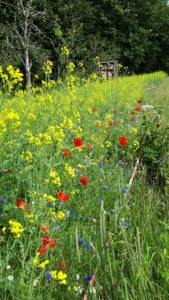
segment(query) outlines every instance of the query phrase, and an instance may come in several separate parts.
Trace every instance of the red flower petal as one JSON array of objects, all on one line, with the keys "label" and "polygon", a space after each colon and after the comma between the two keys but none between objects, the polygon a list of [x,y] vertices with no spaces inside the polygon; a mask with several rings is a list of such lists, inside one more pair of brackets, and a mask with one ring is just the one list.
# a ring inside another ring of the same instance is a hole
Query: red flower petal
[{"label": "red flower petal", "polygon": [[134,110],[138,112],[142,112],[142,109],[140,107],[136,107]]},{"label": "red flower petal", "polygon": [[58,191],[57,196],[59,199],[59,200],[64,201],[66,201],[70,199],[70,196],[69,196],[63,192],[59,192]]},{"label": "red flower petal", "polygon": [[46,246],[49,244],[50,237],[45,235],[43,236],[42,237],[42,243],[45,247]]},{"label": "red flower petal", "polygon": [[47,249],[45,245],[41,245],[38,251],[40,254],[44,254],[45,253]]},{"label": "red flower petal", "polygon": [[65,149],[63,153],[64,156],[66,157],[70,157],[71,152],[69,151],[71,150]]},{"label": "red flower petal", "polygon": [[56,241],[50,238],[49,242],[49,246],[52,248],[56,246]]},{"label": "red flower petal", "polygon": [[126,147],[127,145],[127,138],[125,136],[121,136],[119,140],[122,147]]},{"label": "red flower petal", "polygon": [[80,138],[74,138],[74,141],[73,139],[75,147],[82,147],[83,143],[82,139]]},{"label": "red flower petal", "polygon": [[47,232],[48,232],[48,228],[45,226],[40,224],[39,226],[40,226],[42,231]]},{"label": "red flower petal", "polygon": [[112,126],[114,122],[113,121],[109,121],[108,124],[110,126]]},{"label": "red flower petal", "polygon": [[87,186],[89,184],[88,179],[86,176],[81,176],[80,179],[81,184],[85,186]]},{"label": "red flower petal", "polygon": [[25,204],[23,200],[19,199],[17,201],[17,206],[22,209],[28,209],[29,208],[28,204]]},{"label": "red flower petal", "polygon": [[23,200],[19,199],[17,201],[17,206],[23,209],[24,209],[24,205],[25,205]]}]

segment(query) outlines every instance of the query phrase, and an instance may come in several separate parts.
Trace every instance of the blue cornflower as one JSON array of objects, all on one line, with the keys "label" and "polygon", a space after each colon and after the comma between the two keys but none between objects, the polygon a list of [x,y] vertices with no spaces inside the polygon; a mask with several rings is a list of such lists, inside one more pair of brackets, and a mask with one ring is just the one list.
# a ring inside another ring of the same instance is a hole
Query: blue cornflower
[{"label": "blue cornflower", "polygon": [[108,190],[109,188],[109,187],[105,185],[101,187],[105,190]]},{"label": "blue cornflower", "polygon": [[76,217],[78,216],[77,212],[73,211],[72,210],[72,215]]},{"label": "blue cornflower", "polygon": [[89,281],[93,278],[91,277],[93,276],[89,275],[85,277],[84,280]]},{"label": "blue cornflower", "polygon": [[86,243],[85,239],[81,238],[79,238],[79,242],[84,245],[86,245]]},{"label": "blue cornflower", "polygon": [[49,271],[46,272],[47,280],[50,281],[52,280],[51,272]]},{"label": "blue cornflower", "polygon": [[121,192],[124,194],[125,194],[129,191],[128,190],[127,188],[123,188],[122,190],[121,188]]},{"label": "blue cornflower", "polygon": [[127,222],[123,221],[122,222],[121,224],[125,227],[127,228],[129,225]]}]

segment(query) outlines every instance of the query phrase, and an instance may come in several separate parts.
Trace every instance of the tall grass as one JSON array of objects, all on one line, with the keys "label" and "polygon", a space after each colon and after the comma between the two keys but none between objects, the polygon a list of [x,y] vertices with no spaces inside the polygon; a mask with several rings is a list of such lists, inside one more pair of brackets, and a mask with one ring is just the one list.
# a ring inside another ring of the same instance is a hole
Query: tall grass
[{"label": "tall grass", "polygon": [[[144,168],[140,168],[127,197],[126,192],[138,151],[136,143],[140,126],[144,113],[135,111],[134,108],[143,106],[137,103],[138,98],[145,104],[157,105],[157,101],[163,106],[168,101],[167,87],[168,78],[163,72],[155,74],[123,78],[102,82],[87,82],[82,86],[74,86],[68,90],[65,86],[38,94],[16,96],[12,98],[1,98],[0,141],[1,145],[0,160],[1,183],[0,188],[0,226],[1,230],[0,241],[1,245],[0,268],[0,299],[30,300],[53,299],[61,300],[80,299],[87,293],[90,300],[129,300],[139,299],[143,300],[168,299],[169,295],[168,283],[169,279],[168,262],[169,253],[168,230],[169,206],[166,195],[156,191],[146,184]],[[47,235],[57,243],[55,247],[48,246],[46,252],[37,258],[37,262],[33,261],[39,251],[44,235]],[[19,221],[25,229],[18,238],[11,230],[9,220]],[[66,283],[62,284],[50,271],[67,273]],[[57,194],[60,190],[71,196],[67,202],[59,201]],[[81,138],[84,146],[76,149],[73,141],[75,137]],[[123,148],[119,141],[120,136],[127,136],[128,145]],[[87,177],[89,184],[84,187],[80,182],[81,175]],[[18,198],[29,205],[29,209],[17,205]],[[46,260],[50,261],[43,269],[38,266]],[[94,284],[90,284],[90,276],[96,273]],[[70,157],[64,157],[64,149],[70,150]],[[166,123],[167,115],[165,109],[163,115]],[[44,232],[42,225],[47,227],[48,231]],[[132,116],[131,111],[136,112]]]}]

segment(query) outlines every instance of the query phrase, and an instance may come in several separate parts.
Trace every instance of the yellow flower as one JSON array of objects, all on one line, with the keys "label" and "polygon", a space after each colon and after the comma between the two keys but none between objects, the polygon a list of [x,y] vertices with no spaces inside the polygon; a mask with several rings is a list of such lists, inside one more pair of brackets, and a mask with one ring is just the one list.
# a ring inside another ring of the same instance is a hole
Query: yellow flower
[{"label": "yellow flower", "polygon": [[59,271],[58,274],[58,280],[60,280],[59,283],[65,285],[67,284],[67,279],[66,281],[67,277],[67,274],[62,272],[63,271]]},{"label": "yellow flower", "polygon": [[[50,179],[51,178],[51,183],[55,184],[60,187],[61,185],[61,180],[59,176],[58,175],[58,174],[56,170],[51,170],[50,174],[49,175]],[[48,183],[50,182],[50,180],[48,182],[46,181],[47,184]]]},{"label": "yellow flower", "polygon": [[52,140],[51,136],[47,133],[44,133],[43,136],[43,143],[46,144],[52,144]]},{"label": "yellow flower", "polygon": [[71,177],[75,177],[75,172],[73,168],[67,164],[65,164],[65,168],[67,171],[69,176],[70,175]]},{"label": "yellow flower", "polygon": [[138,130],[137,128],[133,127],[132,127],[130,131],[131,131],[131,133],[137,134]]},{"label": "yellow flower", "polygon": [[58,212],[57,217],[60,219],[66,218],[65,217],[66,214],[62,211],[59,211],[61,212]]},{"label": "yellow flower", "polygon": [[29,223],[33,223],[34,219],[34,214],[32,213],[28,214],[30,213],[25,213],[25,217],[29,219],[28,220],[31,222]]},{"label": "yellow flower", "polygon": [[32,144],[34,144],[38,146],[41,146],[42,144],[41,140],[37,137],[33,136],[32,135],[29,139],[29,143]]},{"label": "yellow flower", "polygon": [[18,238],[22,235],[21,234],[24,230],[24,229],[21,223],[20,223],[16,221],[10,220],[9,223],[11,225],[10,228],[11,233],[13,233],[17,239]]},{"label": "yellow flower", "polygon": [[135,150],[139,149],[140,145],[139,141],[135,140],[133,141],[133,145],[135,149]]},{"label": "yellow flower", "polygon": [[44,269],[45,268],[48,263],[49,265],[49,260],[45,260],[45,261],[38,265],[38,268]]},{"label": "yellow flower", "polygon": [[110,148],[112,145],[113,144],[109,141],[106,141],[106,147]]},{"label": "yellow flower", "polygon": [[4,235],[6,231],[6,227],[3,227],[2,230],[2,231]]},{"label": "yellow flower", "polygon": [[83,165],[79,164],[76,166],[81,169],[82,167],[83,169]]},{"label": "yellow flower", "polygon": [[29,163],[32,163],[33,157],[32,153],[31,152],[27,150],[26,152],[22,152],[21,154],[21,158]]},{"label": "yellow flower", "polygon": [[36,252],[35,257],[32,261],[33,265],[37,265],[38,260],[40,253],[41,252]]},{"label": "yellow flower", "polygon": [[52,196],[45,193],[43,196],[43,198],[44,198],[50,201],[51,202],[57,201],[55,200],[57,199]]},{"label": "yellow flower", "polygon": [[58,280],[58,274],[56,270],[52,271],[51,270],[51,275],[52,279],[56,280],[57,278]]}]

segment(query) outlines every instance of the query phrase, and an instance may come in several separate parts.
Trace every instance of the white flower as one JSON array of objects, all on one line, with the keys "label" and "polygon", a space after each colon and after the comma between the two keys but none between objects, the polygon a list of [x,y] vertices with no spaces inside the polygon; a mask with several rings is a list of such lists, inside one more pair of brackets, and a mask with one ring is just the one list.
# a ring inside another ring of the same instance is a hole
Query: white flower
[{"label": "white flower", "polygon": [[11,269],[11,267],[12,266],[8,265],[6,267],[7,270]]},{"label": "white flower", "polygon": [[79,280],[80,279],[80,275],[78,274],[76,274],[76,280]]},{"label": "white flower", "polygon": [[33,281],[33,286],[36,287],[38,285],[39,281],[40,280],[36,279]]},{"label": "white flower", "polygon": [[91,286],[89,290],[90,290],[90,293],[96,294],[96,288],[92,286]]},{"label": "white flower", "polygon": [[14,276],[12,275],[10,275],[6,278],[10,281],[13,281],[14,280]]},{"label": "white flower", "polygon": [[78,286],[76,290],[76,291],[78,294],[82,294],[83,292],[83,288],[80,286]]},{"label": "white flower", "polygon": [[153,109],[154,107],[151,105],[144,105],[140,108],[143,108],[141,109],[145,111]]}]

